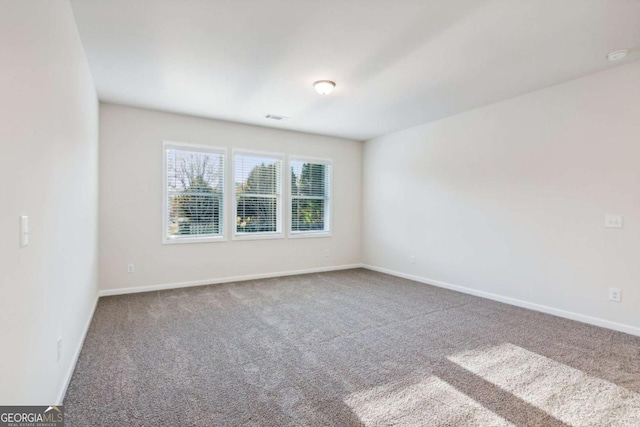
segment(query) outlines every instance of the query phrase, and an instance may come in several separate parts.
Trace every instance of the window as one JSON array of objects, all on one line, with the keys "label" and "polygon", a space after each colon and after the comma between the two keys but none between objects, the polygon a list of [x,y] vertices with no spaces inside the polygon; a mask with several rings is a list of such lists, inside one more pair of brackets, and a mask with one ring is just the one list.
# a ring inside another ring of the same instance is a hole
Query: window
[{"label": "window", "polygon": [[204,240],[224,240],[224,186],[225,150],[182,144],[164,143],[164,158],[165,162],[163,243],[192,242],[200,242]]},{"label": "window", "polygon": [[290,230],[292,236],[329,235],[330,231],[331,180],[331,162],[327,160],[309,160],[292,158],[290,162],[291,172],[291,226]]},{"label": "window", "polygon": [[234,238],[249,238],[253,237],[272,238],[282,237],[282,155],[261,153],[241,152],[234,152],[234,177],[235,227]]}]

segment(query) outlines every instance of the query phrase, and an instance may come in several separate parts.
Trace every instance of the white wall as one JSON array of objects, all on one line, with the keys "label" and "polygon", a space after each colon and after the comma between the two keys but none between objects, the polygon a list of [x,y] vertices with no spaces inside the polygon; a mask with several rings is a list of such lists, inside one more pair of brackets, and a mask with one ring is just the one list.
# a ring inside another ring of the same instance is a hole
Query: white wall
[{"label": "white wall", "polygon": [[[208,283],[234,277],[349,265],[361,263],[361,174],[362,142],[353,141],[191,117],[109,104],[101,104],[100,113],[100,286],[102,290],[130,290],[134,288],[195,282]],[[162,245],[163,172],[162,149],[163,140],[229,148],[226,165],[230,166],[231,147],[333,159],[333,200],[332,237],[320,238],[237,241]],[[127,274],[127,263],[135,263],[135,274]],[[330,257],[323,256],[328,248]]]},{"label": "white wall", "polygon": [[[572,313],[574,317],[640,334],[640,148],[640,62],[634,63],[364,143],[363,256],[366,264],[432,281],[465,287],[472,292],[485,292],[526,302]],[[603,226],[606,213],[624,214],[624,229],[608,229]],[[622,303],[608,302],[608,287],[622,288]],[[410,255],[418,257],[415,265],[410,264]]]},{"label": "white wall", "polygon": [[[97,231],[98,103],[93,83],[69,3],[63,0],[33,1],[0,1],[0,137],[2,165],[0,169],[0,229],[3,237],[0,241],[0,405],[19,404],[51,404],[56,402],[67,381],[97,298]],[[19,248],[19,218],[22,214],[30,217],[31,241],[29,247]],[[63,337],[62,361],[57,362],[56,348],[58,335]]]}]

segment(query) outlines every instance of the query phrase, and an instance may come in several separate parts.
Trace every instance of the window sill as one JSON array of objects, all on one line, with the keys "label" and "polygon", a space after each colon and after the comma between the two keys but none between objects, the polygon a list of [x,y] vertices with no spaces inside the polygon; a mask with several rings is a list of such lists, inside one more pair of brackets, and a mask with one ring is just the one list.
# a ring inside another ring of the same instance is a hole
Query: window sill
[{"label": "window sill", "polygon": [[163,238],[162,243],[163,244],[171,245],[176,244],[184,244],[203,243],[222,242],[226,242],[227,238],[224,236],[218,236],[214,237],[191,237],[169,238]]},{"label": "window sill", "polygon": [[256,233],[254,234],[250,233],[245,234],[236,234],[232,235],[232,240],[261,240],[280,239],[284,239],[284,233]]},{"label": "window sill", "polygon": [[290,232],[288,237],[293,239],[302,238],[321,238],[332,237],[332,233],[329,231],[320,231],[318,232]]}]

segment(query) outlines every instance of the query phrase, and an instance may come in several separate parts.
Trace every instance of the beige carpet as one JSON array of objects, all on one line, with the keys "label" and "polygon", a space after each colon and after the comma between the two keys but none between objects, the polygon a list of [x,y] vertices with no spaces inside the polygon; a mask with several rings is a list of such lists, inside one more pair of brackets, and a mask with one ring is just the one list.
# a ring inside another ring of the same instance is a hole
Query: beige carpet
[{"label": "beige carpet", "polygon": [[101,298],[64,402],[68,426],[403,426],[640,426],[640,338],[365,270],[354,270]]}]

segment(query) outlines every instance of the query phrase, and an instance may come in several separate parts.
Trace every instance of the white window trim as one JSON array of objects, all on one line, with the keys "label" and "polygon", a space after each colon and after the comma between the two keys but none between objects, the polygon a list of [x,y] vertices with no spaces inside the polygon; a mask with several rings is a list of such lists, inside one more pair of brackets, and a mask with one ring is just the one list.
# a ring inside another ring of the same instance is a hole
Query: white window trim
[{"label": "white window trim", "polygon": [[[188,244],[197,243],[224,242],[228,240],[227,235],[227,217],[226,213],[227,195],[227,175],[228,152],[227,148],[204,145],[170,141],[164,140],[162,146],[163,191],[162,202],[162,244]],[[221,227],[222,232],[222,236],[213,236],[201,237],[197,236],[189,237],[181,237],[169,238],[167,235],[169,211],[168,213],[167,168],[167,149],[172,149],[202,152],[209,152],[223,155],[223,173],[224,181],[222,190],[223,210],[223,215]]]},{"label": "white window trim", "polygon": [[280,194],[279,203],[277,229],[280,231],[272,232],[248,233],[237,233],[236,221],[237,215],[237,207],[235,177],[236,155],[259,156],[267,157],[280,160],[282,169],[285,169],[285,154],[280,152],[272,152],[238,148],[232,148],[231,163],[229,185],[231,185],[231,206],[232,212],[230,224],[232,229],[231,236],[231,240],[258,240],[285,239],[284,229],[285,225],[284,214],[285,212],[283,206],[286,202],[285,191],[285,173],[281,169],[281,181],[279,187]]},{"label": "white window trim", "polygon": [[[287,237],[292,239],[303,238],[321,238],[332,237],[333,223],[333,179],[334,171],[332,159],[326,158],[322,158],[294,155],[288,155],[286,179],[287,185],[287,198],[288,212]],[[329,193],[329,198],[328,202],[329,206],[328,212],[328,216],[325,220],[328,224],[328,231],[291,231],[292,221],[292,207],[293,197],[291,193],[291,169],[293,161],[301,161],[311,163],[328,165],[330,168],[330,177],[328,185]]]}]

